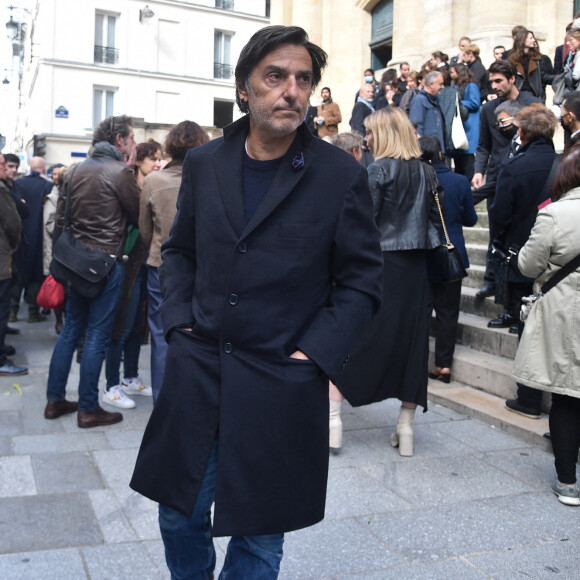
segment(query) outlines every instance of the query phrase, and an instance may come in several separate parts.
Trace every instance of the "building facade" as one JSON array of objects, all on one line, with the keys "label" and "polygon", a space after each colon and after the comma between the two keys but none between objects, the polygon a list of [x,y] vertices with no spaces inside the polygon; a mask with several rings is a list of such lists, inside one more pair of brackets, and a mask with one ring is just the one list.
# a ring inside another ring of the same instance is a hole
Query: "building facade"
[{"label": "building facade", "polygon": [[255,31],[268,24],[269,2],[262,0],[198,0],[194,2],[175,0],[85,0],[76,3],[69,0],[37,0],[29,22],[21,82],[21,106],[17,129],[17,140],[29,155],[43,153],[48,163],[60,162],[67,164],[88,151],[94,127],[107,116],[125,114],[133,117],[137,142],[152,138],[162,142],[170,126],[187,119],[196,121],[214,135],[238,116],[235,100],[233,70],[241,49]]},{"label": "building facade", "polygon": [[[369,67],[379,71],[406,61],[417,71],[436,49],[446,53],[450,56],[456,56],[459,37],[468,36],[480,47],[483,64],[487,67],[491,64],[493,47],[499,44],[511,48],[511,29],[520,23],[533,31],[539,43],[541,52],[553,59],[555,48],[563,42],[566,28],[580,4],[577,0],[441,0],[292,0],[272,0],[271,24],[298,25],[306,29],[312,40],[323,47],[329,54],[329,65],[320,86],[331,86],[334,101],[342,108],[343,123],[339,127],[339,131],[347,131],[355,94],[362,84],[364,70]],[[312,100],[314,105],[321,101],[317,94]]]}]

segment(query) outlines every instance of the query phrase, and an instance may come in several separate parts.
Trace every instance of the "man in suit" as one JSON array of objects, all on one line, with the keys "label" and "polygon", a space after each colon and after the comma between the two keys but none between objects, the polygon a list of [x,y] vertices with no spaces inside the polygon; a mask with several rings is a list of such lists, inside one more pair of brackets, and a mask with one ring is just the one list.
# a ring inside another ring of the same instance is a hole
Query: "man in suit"
[{"label": "man in suit", "polygon": [[[298,27],[271,26],[258,31],[242,50],[235,72],[237,103],[245,116],[224,129],[224,137],[190,151],[185,159],[177,213],[169,240],[164,245],[160,277],[164,299],[161,309],[168,349],[164,382],[143,439],[131,485],[138,492],[160,503],[159,520],[167,562],[173,577],[212,578],[216,557],[211,536],[231,536],[222,574],[237,578],[277,578],[280,565],[284,532],[311,525],[323,519],[329,448],[328,379],[336,381],[346,364],[351,346],[380,303],[382,261],[365,169],[346,153],[312,135],[303,123],[311,94],[326,63],[326,54]],[[213,525],[209,508],[215,500]]]},{"label": "man in suit", "polygon": [[[540,101],[529,92],[520,92],[515,85],[517,71],[514,64],[509,61],[493,61],[489,69],[489,79],[496,98],[482,105],[479,142],[475,160],[475,173],[472,180],[474,191],[474,203],[476,204],[488,198],[488,209],[495,194],[497,176],[502,165],[508,158],[512,135],[499,127],[495,114],[495,109],[503,102],[509,100],[516,100],[524,106]],[[487,254],[483,288],[477,292],[476,299],[482,300],[495,294],[495,261],[491,254],[491,241],[494,237],[493,224],[490,219],[490,241]],[[502,326],[510,326],[509,320]],[[487,179],[484,184],[484,173]]]}]

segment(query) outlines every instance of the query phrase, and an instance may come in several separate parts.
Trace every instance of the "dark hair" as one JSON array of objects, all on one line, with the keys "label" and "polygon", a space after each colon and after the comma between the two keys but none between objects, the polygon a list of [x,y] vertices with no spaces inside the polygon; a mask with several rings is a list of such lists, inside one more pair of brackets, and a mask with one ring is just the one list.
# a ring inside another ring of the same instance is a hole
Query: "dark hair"
[{"label": "dark hair", "polygon": [[92,145],[102,141],[105,141],[111,144],[115,143],[116,136],[120,134],[122,138],[126,138],[130,132],[132,124],[132,118],[125,115],[119,116],[111,116],[102,121],[94,130]]},{"label": "dark hair", "polygon": [[136,161],[140,162],[147,158],[152,158],[158,150],[159,152],[161,148],[159,144],[155,142],[152,143],[149,141],[137,145]]},{"label": "dark hair", "polygon": [[308,52],[312,61],[313,76],[312,81],[312,91],[320,81],[323,69],[327,66],[327,53],[316,45],[310,42],[305,30],[296,26],[285,26],[277,25],[263,28],[256,32],[242,50],[235,69],[236,101],[241,112],[249,113],[249,106],[247,102],[241,100],[239,93],[239,88],[246,89],[252,72],[259,62],[267,55],[281,45],[288,44],[304,47]]},{"label": "dark hair", "polygon": [[441,62],[447,63],[449,60],[449,56],[441,51],[438,50],[434,52],[433,51],[432,56],[433,56],[440,59]]},{"label": "dark hair", "polygon": [[552,198],[555,200],[559,199],[562,195],[574,188],[580,187],[580,143],[572,147],[565,152],[559,165],[554,183],[552,189]]},{"label": "dark hair", "polygon": [[[575,91],[566,97],[562,105],[570,112],[574,113],[580,121],[580,92]],[[7,158],[7,155],[4,156]]]},{"label": "dark hair", "polygon": [[400,63],[399,68],[400,69],[402,69],[403,65],[404,67],[405,65],[410,67],[410,64],[406,61],[404,61]]},{"label": "dark hair", "polygon": [[493,50],[494,51],[498,49],[503,49],[505,52],[505,46],[501,45],[498,45],[494,47]]},{"label": "dark hair", "polygon": [[451,68],[455,69],[458,76],[456,83],[458,87],[465,87],[467,84],[475,82],[473,73],[468,66],[463,63],[454,63]]},{"label": "dark hair", "polygon": [[451,86],[452,79],[450,73],[449,67],[445,65],[438,68],[437,71],[443,75],[443,78],[444,86],[449,87]]},{"label": "dark hair", "polygon": [[420,138],[418,142],[420,147],[422,151],[421,159],[431,164],[434,161],[439,161],[441,158],[441,146],[438,138],[431,136],[426,136]]},{"label": "dark hair", "polygon": [[47,176],[52,177],[52,176],[54,169],[57,169],[65,166],[61,163],[57,163],[50,166],[47,171]]},{"label": "dark hair", "polygon": [[513,27],[511,31],[511,36],[514,37],[520,32],[526,30],[526,27],[522,25],[517,25]]},{"label": "dark hair", "polygon": [[514,39],[513,48],[509,58],[514,64],[523,63],[526,58],[533,60],[539,60],[540,54],[537,48],[533,47],[526,47],[525,43],[529,34],[533,35],[533,31],[525,30],[517,33]]},{"label": "dark hair", "polygon": [[398,92],[398,87],[397,83],[398,77],[396,69],[391,68],[384,71],[381,77],[380,88],[384,90],[388,84],[392,84],[394,89]]},{"label": "dark hair", "polygon": [[370,68],[366,68],[364,72],[371,72],[374,78],[375,73],[374,69]]},{"label": "dark hair", "polygon": [[196,123],[188,120],[181,122],[172,128],[168,134],[165,141],[165,152],[174,160],[183,160],[189,150],[204,144],[210,140],[208,133]]},{"label": "dark hair", "polygon": [[488,70],[488,74],[500,74],[504,76],[508,80],[516,76],[517,72],[516,66],[510,61],[504,59],[504,60],[492,62]]},{"label": "dark hair", "polygon": [[18,165],[19,167],[20,163],[20,159],[17,155],[10,153],[5,153],[7,154],[3,154],[5,162],[8,163],[10,162],[19,164]]}]

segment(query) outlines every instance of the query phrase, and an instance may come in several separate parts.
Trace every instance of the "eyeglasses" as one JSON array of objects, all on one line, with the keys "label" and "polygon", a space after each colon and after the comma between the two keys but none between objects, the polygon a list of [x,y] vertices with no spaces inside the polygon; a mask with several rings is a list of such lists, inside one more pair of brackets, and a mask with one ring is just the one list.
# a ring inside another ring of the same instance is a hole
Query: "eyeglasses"
[{"label": "eyeglasses", "polygon": [[512,117],[509,117],[503,118],[497,121],[497,126],[500,127],[504,127],[509,125],[513,123],[510,122],[514,119],[513,115]]}]

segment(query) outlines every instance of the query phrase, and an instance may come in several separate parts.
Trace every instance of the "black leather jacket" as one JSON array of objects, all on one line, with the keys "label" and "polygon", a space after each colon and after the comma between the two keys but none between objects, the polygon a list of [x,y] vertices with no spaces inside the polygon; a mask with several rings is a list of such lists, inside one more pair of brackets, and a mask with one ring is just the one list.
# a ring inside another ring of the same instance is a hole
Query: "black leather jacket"
[{"label": "black leather jacket", "polygon": [[443,236],[440,217],[432,193],[434,185],[438,190],[440,200],[444,208],[443,190],[440,186],[434,169],[419,159],[406,160],[390,158],[383,158],[368,166],[369,182],[375,210],[375,219],[379,230],[381,251],[431,249],[440,245]]}]

